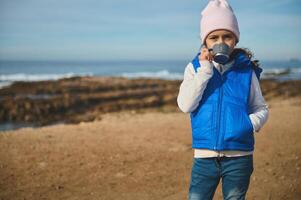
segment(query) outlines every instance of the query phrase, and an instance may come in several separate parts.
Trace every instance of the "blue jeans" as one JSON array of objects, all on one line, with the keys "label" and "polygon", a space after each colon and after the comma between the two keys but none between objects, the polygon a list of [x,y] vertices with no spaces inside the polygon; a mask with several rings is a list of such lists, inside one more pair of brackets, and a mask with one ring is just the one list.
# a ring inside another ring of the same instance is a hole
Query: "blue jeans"
[{"label": "blue jeans", "polygon": [[194,158],[193,161],[189,191],[189,200],[211,200],[219,183],[220,179],[222,179],[222,191],[224,200],[244,200],[248,189],[251,175],[253,171],[253,155],[246,155],[248,156],[230,157],[225,157],[217,158],[219,157],[209,158]]}]

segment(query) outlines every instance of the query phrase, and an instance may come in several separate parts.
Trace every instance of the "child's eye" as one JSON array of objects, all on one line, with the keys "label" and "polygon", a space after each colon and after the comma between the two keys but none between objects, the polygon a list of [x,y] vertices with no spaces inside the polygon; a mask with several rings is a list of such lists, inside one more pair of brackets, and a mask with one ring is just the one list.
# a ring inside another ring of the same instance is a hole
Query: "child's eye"
[{"label": "child's eye", "polygon": [[213,40],[217,39],[217,37],[210,37],[209,39]]},{"label": "child's eye", "polygon": [[224,37],[227,39],[231,39],[233,37],[229,35],[228,35]]}]

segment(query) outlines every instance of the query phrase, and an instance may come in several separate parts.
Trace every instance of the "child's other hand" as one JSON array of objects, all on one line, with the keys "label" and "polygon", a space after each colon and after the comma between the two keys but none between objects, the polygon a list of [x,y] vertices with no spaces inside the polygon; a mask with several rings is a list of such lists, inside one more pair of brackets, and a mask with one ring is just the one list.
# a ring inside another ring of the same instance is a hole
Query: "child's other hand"
[{"label": "child's other hand", "polygon": [[199,59],[200,61],[207,60],[210,62],[212,62],[213,58],[213,57],[212,55],[206,47],[203,47],[201,50],[201,54],[199,55]]}]

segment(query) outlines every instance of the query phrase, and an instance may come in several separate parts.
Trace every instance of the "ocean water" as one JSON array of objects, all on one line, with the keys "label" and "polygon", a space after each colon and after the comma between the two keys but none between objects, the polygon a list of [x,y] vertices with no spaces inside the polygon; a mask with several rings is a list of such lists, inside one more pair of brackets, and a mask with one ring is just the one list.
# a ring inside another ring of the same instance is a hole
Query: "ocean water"
[{"label": "ocean water", "polygon": [[[157,78],[171,80],[182,80],[183,78],[184,70],[189,61],[181,60],[183,61],[176,61],[172,60],[170,61],[0,61],[0,88],[10,85],[15,81],[28,81],[51,80],[56,80],[61,78],[79,76],[118,76],[130,78],[146,77],[149,78]],[[264,61],[260,63],[263,70],[262,78],[274,78],[280,81],[301,79],[301,61],[297,60],[293,60],[289,61]]]}]

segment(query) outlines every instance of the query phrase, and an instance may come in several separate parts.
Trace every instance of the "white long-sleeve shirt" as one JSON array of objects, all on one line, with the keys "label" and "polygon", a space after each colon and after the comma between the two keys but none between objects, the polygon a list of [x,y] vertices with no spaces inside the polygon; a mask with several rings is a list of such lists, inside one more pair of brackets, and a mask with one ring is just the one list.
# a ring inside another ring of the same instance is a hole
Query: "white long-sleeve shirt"
[{"label": "white long-sleeve shirt", "polygon": [[[224,65],[219,64],[213,61],[211,64],[208,60],[200,62],[201,67],[197,68],[197,73],[195,70],[191,62],[187,65],[185,69],[183,81],[180,86],[179,93],[177,98],[178,108],[185,113],[189,113],[195,110],[198,106],[208,82],[213,74],[213,66],[222,74],[233,66],[234,61],[228,63]],[[250,90],[249,104],[250,112],[249,116],[253,126],[254,132],[258,132],[261,128],[266,122],[268,118],[269,113],[268,106],[263,98],[259,82],[254,71],[253,71]],[[226,157],[249,155],[253,153],[253,151],[239,151],[233,150],[217,151],[206,149],[194,149],[194,157],[207,157],[228,156]]]}]

